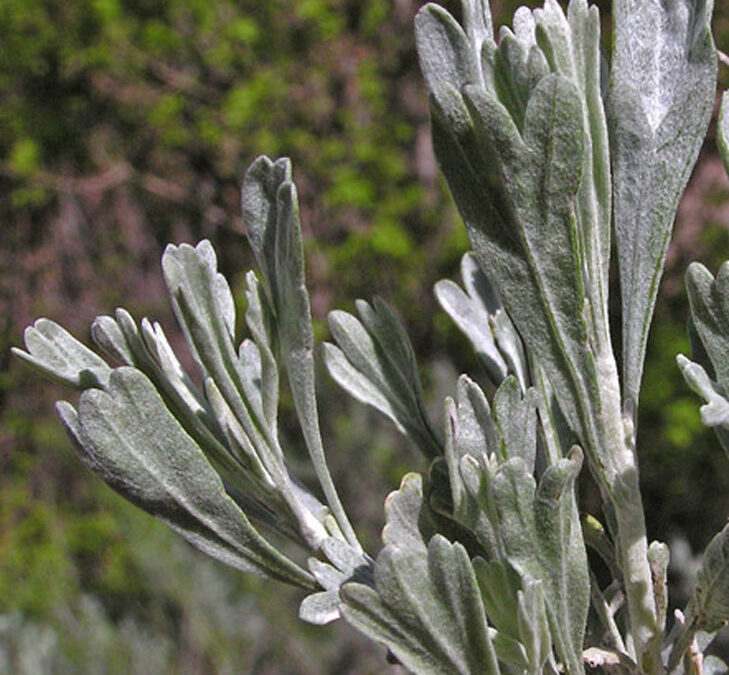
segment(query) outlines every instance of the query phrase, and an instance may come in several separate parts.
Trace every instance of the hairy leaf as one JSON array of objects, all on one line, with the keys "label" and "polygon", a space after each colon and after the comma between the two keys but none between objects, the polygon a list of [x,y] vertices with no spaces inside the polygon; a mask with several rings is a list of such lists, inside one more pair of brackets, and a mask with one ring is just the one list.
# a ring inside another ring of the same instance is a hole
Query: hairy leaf
[{"label": "hairy leaf", "polygon": [[613,5],[614,34],[611,81],[607,104],[612,154],[614,194],[614,215],[621,285],[623,326],[623,387],[625,396],[637,405],[649,327],[676,209],[702,144],[713,108],[716,78],[716,55],[710,29],[713,0],[678,0],[668,3],[657,0],[616,0]]},{"label": "hairy leaf", "polygon": [[202,452],[171,414],[148,378],[136,369],[123,366],[112,373],[107,391],[88,390],[82,394],[77,412],[67,403],[59,403],[59,413],[84,462],[118,492],[135,504],[159,518],[204,552],[238,569],[268,576],[306,588],[314,587],[313,577],[281,554],[260,536],[226,493],[222,482],[205,458]]},{"label": "hairy leaf", "polygon": [[715,632],[724,626],[729,619],[729,524],[715,536],[707,546],[697,578],[697,583],[693,598],[693,611],[698,621],[698,629],[709,632]]},{"label": "hairy leaf", "polygon": [[347,621],[372,638],[384,642],[401,663],[414,672],[474,674],[484,672],[500,674],[499,667],[472,565],[464,548],[458,543],[452,544],[440,535],[432,536],[426,546],[417,526],[422,506],[422,490],[419,478],[413,477],[403,483],[402,489],[388,498],[388,522],[383,537],[387,544],[377,559],[375,569],[375,589],[359,583],[343,584],[340,593],[343,603],[342,612]]},{"label": "hairy leaf", "polygon": [[390,308],[381,299],[376,299],[373,307],[361,299],[356,306],[360,319],[342,311],[334,311],[329,314],[329,325],[337,346],[329,344],[324,345],[324,359],[332,377],[353,396],[377,409],[391,419],[402,433],[408,436],[427,457],[432,458],[442,454],[442,444],[428,416],[412,347],[402,326]]},{"label": "hairy leaf", "polygon": [[493,382],[498,385],[510,372],[516,376],[525,391],[530,377],[521,339],[502,305],[497,293],[472,254],[464,254],[461,263],[461,273],[466,293],[456,284],[448,280],[442,280],[435,285],[436,296],[441,305],[472,343]]},{"label": "hairy leaf", "polygon": [[259,157],[249,168],[243,181],[242,198],[243,214],[249,240],[266,282],[277,327],[282,359],[286,369],[299,421],[314,469],[329,506],[344,535],[351,545],[358,549],[360,545],[342,506],[327,465],[320,433],[316,400],[313,345],[310,304],[305,285],[303,246],[299,219],[296,188],[292,181],[291,165],[289,159],[279,159],[273,162],[268,157]]},{"label": "hairy leaf", "polygon": [[26,328],[24,336],[27,352],[17,348],[12,349],[13,353],[38,372],[62,384],[79,389],[86,389],[90,387],[106,388],[112,369],[97,355],[86,347],[55,322],[43,318],[37,320],[32,327]]}]

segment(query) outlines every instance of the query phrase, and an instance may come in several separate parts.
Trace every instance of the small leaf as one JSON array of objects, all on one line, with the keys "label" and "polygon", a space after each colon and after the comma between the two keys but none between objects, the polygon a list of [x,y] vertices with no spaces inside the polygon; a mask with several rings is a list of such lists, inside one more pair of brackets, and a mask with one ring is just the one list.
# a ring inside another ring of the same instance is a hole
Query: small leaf
[{"label": "small leaf", "polygon": [[414,472],[404,475],[398,490],[389,494],[385,502],[385,509],[386,523],[382,533],[383,542],[387,545],[395,546],[422,553],[426,551],[425,541],[430,538],[431,532],[421,532],[421,512],[423,499],[422,484],[422,477]]},{"label": "small leaf", "polygon": [[511,376],[504,381],[495,394],[493,404],[493,412],[494,420],[500,436],[500,453],[503,458],[521,457],[530,473],[534,471],[536,456],[536,392],[530,388],[524,395],[515,377]]},{"label": "small leaf", "polygon": [[697,618],[699,631],[715,632],[724,626],[729,619],[729,524],[715,536],[706,548],[698,574],[696,587],[693,598],[693,612]]},{"label": "small leaf", "polygon": [[356,303],[360,319],[342,311],[334,311],[329,314],[329,327],[338,346],[324,345],[324,359],[332,377],[353,396],[377,409],[389,417],[404,434],[430,459],[442,454],[442,444],[428,416],[412,347],[404,330],[392,311],[383,301],[376,299],[373,307],[361,300]]},{"label": "small leaf", "polygon": [[[430,89],[438,81],[444,81],[456,84],[459,88],[468,84],[479,82],[480,77],[479,72],[480,68],[471,45],[463,30],[448,12],[436,4],[428,3],[418,13],[415,20],[416,39],[421,70]],[[479,24],[472,24],[477,31]]]},{"label": "small leaf", "polygon": [[517,376],[522,386],[526,388],[528,380],[528,371],[521,341],[495,290],[472,254],[465,254],[461,263],[461,273],[467,293],[450,280],[442,280],[435,285],[435,293],[440,304],[472,343],[493,382],[498,386],[510,371]]},{"label": "small leaf", "polygon": [[53,321],[41,318],[37,320],[32,327],[26,328],[24,336],[27,352],[13,347],[12,352],[35,370],[55,381],[77,389],[104,388],[108,385],[111,368],[97,355],[73,337],[64,329]]},{"label": "small leaf", "polygon": [[302,602],[299,609],[299,618],[304,621],[316,625],[325,625],[340,618],[340,601],[338,592],[334,591],[326,591],[313,594],[306,597]]}]

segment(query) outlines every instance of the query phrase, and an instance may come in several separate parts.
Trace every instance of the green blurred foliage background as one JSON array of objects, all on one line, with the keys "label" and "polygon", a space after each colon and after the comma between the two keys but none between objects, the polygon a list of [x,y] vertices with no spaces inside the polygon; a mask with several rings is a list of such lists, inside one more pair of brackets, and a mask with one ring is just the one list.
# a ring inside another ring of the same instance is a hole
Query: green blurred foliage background
[{"label": "green blurred foliage background", "polygon": [[[80,467],[52,410],[53,402],[70,394],[38,379],[9,357],[9,347],[21,344],[23,328],[39,316],[53,317],[85,340],[91,318],[123,304],[137,316],[152,315],[174,332],[157,263],[165,243],[211,238],[234,289],[241,289],[244,271],[252,265],[239,212],[239,183],[246,166],[259,154],[292,156],[299,192],[317,336],[326,337],[326,311],[378,293],[398,309],[415,344],[433,405],[452,388],[456,373],[479,369],[465,342],[437,308],[430,289],[437,278],[454,277],[468,241],[438,174],[429,139],[427,107],[414,48],[411,21],[421,2],[413,0],[1,0],[0,5],[0,451],[0,673],[380,673],[385,653],[342,625],[316,629],[296,621],[297,593],[229,570],[195,552],[147,515],[138,513]],[[684,385],[674,363],[675,352],[689,350],[685,334],[686,300],[681,281],[688,259],[700,259],[714,269],[729,256],[729,184],[715,152],[712,131],[680,209],[652,337],[640,421],[641,466],[651,538],[683,541],[675,576],[679,601],[692,560],[728,516],[729,462],[699,422],[698,403]],[[424,467],[387,424],[343,396],[322,375],[320,399],[328,450],[344,499],[370,551],[377,551],[384,498],[405,471]],[[729,8],[719,2],[714,28],[719,48],[729,48]],[[291,404],[283,414],[284,433],[298,451]],[[493,2],[497,23],[506,22],[518,3]],[[609,2],[603,1],[606,41],[609,46]],[[729,74],[724,66],[719,78],[726,87]]]}]

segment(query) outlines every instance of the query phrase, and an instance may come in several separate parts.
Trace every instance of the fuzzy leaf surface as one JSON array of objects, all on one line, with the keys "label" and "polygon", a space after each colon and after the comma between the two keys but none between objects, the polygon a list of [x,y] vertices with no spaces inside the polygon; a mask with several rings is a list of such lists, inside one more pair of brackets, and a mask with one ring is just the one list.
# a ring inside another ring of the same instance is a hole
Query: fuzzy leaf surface
[{"label": "fuzzy leaf surface", "polygon": [[77,412],[67,403],[59,403],[59,412],[82,460],[110,486],[134,504],[156,516],[205,553],[239,569],[271,577],[306,588],[313,588],[313,577],[277,551],[255,531],[244,514],[227,495],[222,482],[205,458],[202,452],[171,414],[147,377],[132,367],[122,367],[112,373],[107,391],[89,389],[81,395]]},{"label": "fuzzy leaf surface", "polygon": [[679,0],[668,3],[658,0],[616,0],[613,5],[614,29],[615,34],[607,108],[612,152],[615,223],[623,313],[623,388],[626,396],[637,405],[648,333],[676,209],[702,144],[714,104],[717,65],[710,25],[713,0]]},{"label": "fuzzy leaf surface", "polygon": [[388,497],[388,522],[383,536],[386,546],[377,558],[375,569],[375,589],[356,583],[344,584],[340,592],[343,603],[343,615],[350,623],[370,637],[385,643],[403,665],[414,672],[475,674],[486,672],[499,675],[500,671],[472,564],[464,548],[458,543],[452,544],[440,535],[433,536],[426,545],[418,525],[422,503],[422,484],[419,476],[411,475],[404,480],[401,490]]}]

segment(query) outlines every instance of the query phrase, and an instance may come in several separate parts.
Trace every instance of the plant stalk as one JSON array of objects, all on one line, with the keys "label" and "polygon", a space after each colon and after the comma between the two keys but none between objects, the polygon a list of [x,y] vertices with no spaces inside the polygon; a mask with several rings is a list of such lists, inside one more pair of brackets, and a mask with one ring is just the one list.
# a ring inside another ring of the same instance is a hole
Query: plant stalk
[{"label": "plant stalk", "polygon": [[608,494],[614,509],[617,526],[617,547],[618,564],[622,570],[624,587],[635,653],[634,657],[642,673],[653,675],[661,675],[664,671],[660,655],[662,627],[658,626],[656,605],[651,571],[648,556],[648,543],[643,505],[640,491],[637,455],[635,449],[634,428],[630,419],[623,416],[621,411],[619,382],[614,356],[610,353],[597,360],[603,407],[599,420],[603,433],[602,439],[604,444],[600,455],[610,459],[610,465],[605,467],[604,475]]}]

